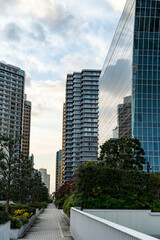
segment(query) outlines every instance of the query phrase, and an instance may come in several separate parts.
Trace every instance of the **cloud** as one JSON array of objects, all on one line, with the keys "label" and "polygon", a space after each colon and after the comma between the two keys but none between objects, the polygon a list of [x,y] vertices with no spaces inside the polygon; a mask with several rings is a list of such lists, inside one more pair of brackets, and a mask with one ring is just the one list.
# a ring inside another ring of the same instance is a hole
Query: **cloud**
[{"label": "cloud", "polygon": [[113,8],[117,11],[122,11],[124,7],[126,0],[117,0],[119,1],[115,0],[107,0],[107,2],[109,2]]},{"label": "cloud", "polygon": [[[41,124],[44,126],[47,121],[48,115],[53,116],[54,113],[57,113],[57,115],[61,112],[65,94],[64,91],[64,87],[65,89],[64,83],[60,81],[54,81],[56,82],[50,81],[44,81],[46,82],[41,81],[37,81],[31,80],[30,86],[26,86],[26,92],[29,100],[33,101],[32,108],[32,113],[34,117],[34,118],[45,117],[46,117],[46,121]],[[56,118],[56,115],[53,117]]]},{"label": "cloud", "polygon": [[30,24],[32,31],[33,32],[28,33],[28,36],[32,38],[33,40],[37,40],[41,42],[45,42],[46,41],[46,37],[44,28],[40,23],[32,21]]},{"label": "cloud", "polygon": [[15,9],[19,15],[28,16],[33,17],[31,18],[39,22],[39,26],[41,24],[51,31],[51,32],[55,34],[56,33],[63,35],[69,35],[75,32],[79,29],[79,22],[77,17],[76,17],[68,11],[64,3],[65,2],[62,2],[58,3],[52,0],[27,0],[29,1],[23,0],[16,0],[16,5]]},{"label": "cloud", "polygon": [[72,54],[69,54],[65,56],[61,59],[61,64],[63,65],[65,70],[65,74],[70,73],[77,71],[81,71],[83,69],[88,69],[101,68],[102,64],[101,59],[97,57],[93,58],[92,57],[87,55],[85,56],[80,56]]},{"label": "cloud", "polygon": [[12,41],[20,41],[20,36],[21,30],[20,28],[16,23],[12,22],[10,23],[9,23],[5,26],[4,30],[4,34],[7,40]]}]

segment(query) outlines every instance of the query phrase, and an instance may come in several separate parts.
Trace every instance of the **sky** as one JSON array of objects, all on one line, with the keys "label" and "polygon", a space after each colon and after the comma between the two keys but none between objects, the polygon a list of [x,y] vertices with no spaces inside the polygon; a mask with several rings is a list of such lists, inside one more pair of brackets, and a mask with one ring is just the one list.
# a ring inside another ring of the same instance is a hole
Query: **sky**
[{"label": "sky", "polygon": [[65,85],[67,73],[71,73],[85,69],[101,69],[106,56],[126,0],[0,0],[0,61],[17,66],[24,70],[26,74],[25,92],[27,95],[28,100],[32,102],[31,131],[30,153],[33,153],[35,158],[35,169],[47,168],[47,172],[51,175],[51,192],[54,191],[55,181],[55,174],[56,152],[62,148],[62,117],[63,103],[65,100]]}]

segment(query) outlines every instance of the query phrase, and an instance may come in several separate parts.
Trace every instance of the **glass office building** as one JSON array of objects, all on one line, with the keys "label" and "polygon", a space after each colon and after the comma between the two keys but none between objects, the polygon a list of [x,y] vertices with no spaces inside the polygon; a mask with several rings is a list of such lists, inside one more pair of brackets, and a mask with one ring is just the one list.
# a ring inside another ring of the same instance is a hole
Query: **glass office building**
[{"label": "glass office building", "polygon": [[[138,138],[140,140],[145,151],[146,162],[149,162],[152,168],[152,171],[160,171],[160,1],[144,0],[128,0],[126,4],[113,39],[103,67],[100,80],[99,112],[99,144],[102,144],[112,136],[113,129],[117,128],[117,106],[123,103],[123,98],[130,95],[132,96],[132,104],[131,108],[132,118],[132,137]],[[143,169],[146,170],[146,164]]]}]

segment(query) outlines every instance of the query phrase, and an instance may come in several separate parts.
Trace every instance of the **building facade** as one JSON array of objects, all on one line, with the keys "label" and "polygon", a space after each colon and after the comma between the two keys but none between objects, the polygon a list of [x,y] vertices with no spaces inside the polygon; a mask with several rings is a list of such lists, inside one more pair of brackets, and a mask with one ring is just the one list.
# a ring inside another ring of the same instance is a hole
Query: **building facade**
[{"label": "building facade", "polygon": [[124,97],[123,104],[119,104],[118,107],[118,137],[121,138],[128,138],[132,137],[132,122],[131,105],[131,96],[126,96],[128,97]]},{"label": "building facade", "polygon": [[30,157],[29,155],[29,159],[31,162],[31,166],[33,169],[34,165],[34,155],[32,153]]},{"label": "building facade", "polygon": [[[3,134],[7,135],[20,136],[22,135],[22,130],[23,110],[24,92],[25,76],[25,72],[19,68],[11,65],[0,62],[0,133]],[[20,142],[19,149],[19,153],[21,150],[21,144]]]},{"label": "building facade", "polygon": [[30,135],[31,119],[31,102],[29,101],[27,101],[27,95],[25,94],[24,104],[23,117],[23,128],[22,137],[23,135],[22,142],[22,154],[29,159],[30,140]]},{"label": "building facade", "polygon": [[[105,61],[100,79],[99,115],[99,144],[101,145],[107,140],[112,137],[112,130],[117,126],[117,106],[123,102],[123,98],[130,95],[132,96],[131,112],[132,116],[132,137],[140,139],[145,152],[146,162],[149,162],[152,168],[152,171],[160,171],[160,13],[160,1],[156,0],[127,0],[126,4],[113,39]],[[143,168],[147,171],[147,163]]]},{"label": "building facade", "polygon": [[48,193],[50,193],[50,176],[51,175],[47,174],[47,169],[41,168],[40,170],[39,168],[40,175],[41,173],[42,182],[44,183],[48,190]]},{"label": "building facade", "polygon": [[66,109],[65,132],[65,181],[69,181],[72,177],[75,169],[77,169],[79,165],[83,164],[90,160],[97,161],[98,145],[98,98],[99,82],[100,70],[82,70],[82,72],[76,72],[72,74],[67,74],[66,89]]},{"label": "building facade", "polygon": [[61,175],[61,185],[63,185],[65,181],[65,132],[66,116],[66,105],[64,102],[63,109],[63,118],[62,133],[62,160]]},{"label": "building facade", "polygon": [[61,185],[62,179],[61,181],[62,175],[62,150],[58,150],[60,151],[57,151],[56,158],[56,180],[55,191],[57,191]]}]

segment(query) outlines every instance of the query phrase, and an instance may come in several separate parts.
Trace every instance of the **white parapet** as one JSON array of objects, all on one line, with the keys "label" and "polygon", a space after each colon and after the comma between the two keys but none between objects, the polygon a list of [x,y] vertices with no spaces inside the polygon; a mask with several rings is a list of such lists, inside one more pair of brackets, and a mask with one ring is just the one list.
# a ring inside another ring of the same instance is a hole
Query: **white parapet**
[{"label": "white parapet", "polygon": [[110,209],[84,209],[84,212],[91,214],[97,217],[99,217],[118,224],[132,229],[143,233],[149,235],[156,237],[160,237],[160,213],[158,212],[151,212],[151,210],[134,210],[136,209],[130,210]]},{"label": "white parapet", "polygon": [[8,223],[2,224],[0,226],[0,240],[9,240],[10,238],[10,221],[6,222]]},{"label": "white parapet", "polygon": [[150,236],[131,229],[112,222],[95,216],[91,214],[81,211],[75,208],[71,208],[71,218],[70,223],[71,233],[74,239],[79,240],[125,240],[157,240],[157,239]]}]

